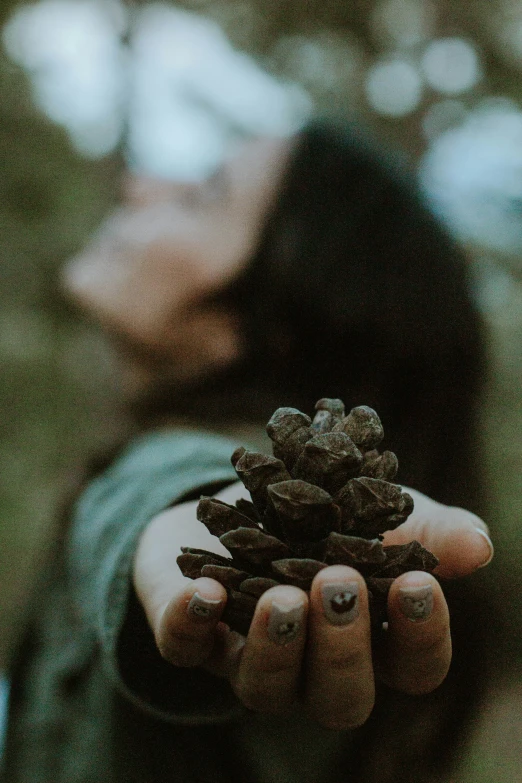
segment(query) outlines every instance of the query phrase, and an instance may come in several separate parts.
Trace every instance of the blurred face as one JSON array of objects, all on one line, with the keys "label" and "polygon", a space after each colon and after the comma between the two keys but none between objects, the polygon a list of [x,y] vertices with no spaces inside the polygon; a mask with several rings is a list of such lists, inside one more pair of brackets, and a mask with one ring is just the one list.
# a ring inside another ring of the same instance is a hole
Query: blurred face
[{"label": "blurred face", "polygon": [[122,205],[108,218],[86,248],[66,265],[62,278],[66,291],[85,311],[96,319],[112,338],[120,356],[127,388],[132,393],[144,391],[155,380],[193,381],[232,363],[241,356],[242,346],[240,330],[235,315],[213,299],[233,282],[246,267],[256,250],[267,214],[275,202],[291,147],[289,140],[263,139],[247,144],[207,180],[187,184],[135,176],[127,176]]}]

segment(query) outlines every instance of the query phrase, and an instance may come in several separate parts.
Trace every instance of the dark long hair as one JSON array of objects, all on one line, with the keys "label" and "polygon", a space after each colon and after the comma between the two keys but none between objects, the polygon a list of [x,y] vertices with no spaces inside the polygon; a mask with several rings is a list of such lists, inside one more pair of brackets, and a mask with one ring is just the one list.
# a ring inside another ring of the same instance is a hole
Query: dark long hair
[{"label": "dark long hair", "polygon": [[[347,405],[369,404],[381,414],[387,436],[386,444],[400,455],[400,480],[446,503],[482,511],[482,486],[476,420],[485,356],[482,324],[475,305],[465,256],[426,207],[413,176],[398,156],[383,152],[355,127],[336,127],[314,122],[300,133],[287,169],[281,194],[268,220],[258,251],[243,275],[220,298],[239,312],[246,340],[246,356],[237,366],[189,390],[160,389],[152,401],[155,414],[170,411],[195,414],[199,419],[226,418],[266,421],[277,405],[291,405],[310,413],[318,397],[341,397]],[[436,780],[454,756],[487,678],[487,639],[481,632],[489,623],[479,619],[478,580],[470,579],[448,590],[454,621],[455,658],[448,681],[432,695],[417,700],[382,689],[372,719],[359,731],[358,758],[348,762],[353,781],[391,783]],[[151,415],[151,405],[141,408],[141,414]]]},{"label": "dark long hair", "polygon": [[[239,288],[252,351],[248,371],[267,392],[285,390],[284,402],[309,411],[314,401],[323,396],[341,397],[349,405],[368,404],[378,410],[384,422],[388,445],[400,455],[400,480],[445,503],[459,505],[482,513],[484,500],[477,416],[486,357],[484,329],[474,299],[468,266],[464,254],[427,208],[414,177],[398,157],[383,152],[356,129],[313,124],[302,132],[277,207],[271,217],[258,253]],[[418,700],[382,689],[372,718],[359,732],[357,769],[347,760],[356,781],[389,783],[432,780],[445,774],[461,748],[469,720],[480,704],[481,690],[487,686],[492,611],[479,598],[483,593],[479,576],[446,587],[453,623],[454,659],[448,681],[433,694]],[[280,349],[280,334],[285,335],[285,350]]]}]

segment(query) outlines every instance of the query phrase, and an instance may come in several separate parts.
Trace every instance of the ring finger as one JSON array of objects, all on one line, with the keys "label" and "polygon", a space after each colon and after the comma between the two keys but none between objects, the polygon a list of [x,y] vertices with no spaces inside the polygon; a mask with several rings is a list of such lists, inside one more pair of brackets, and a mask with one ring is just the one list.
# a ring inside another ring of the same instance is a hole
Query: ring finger
[{"label": "ring finger", "polygon": [[373,707],[375,692],[372,662],[370,626],[367,589],[363,578],[357,571],[346,566],[332,566],[320,571],[313,582],[310,597],[309,642],[309,652],[307,664],[307,701],[315,718],[325,727],[339,730],[353,728],[365,722]]},{"label": "ring finger", "polygon": [[246,706],[255,711],[271,713],[282,712],[289,708],[297,696],[301,674],[303,653],[306,637],[306,620],[308,600],[305,592],[293,586],[281,585],[265,592],[259,600],[236,673],[231,677],[231,683],[237,695]]}]

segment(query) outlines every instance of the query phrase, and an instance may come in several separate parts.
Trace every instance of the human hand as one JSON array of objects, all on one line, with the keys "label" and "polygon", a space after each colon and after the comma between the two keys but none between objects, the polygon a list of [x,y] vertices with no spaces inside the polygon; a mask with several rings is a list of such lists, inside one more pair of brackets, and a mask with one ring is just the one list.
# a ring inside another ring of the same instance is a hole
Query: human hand
[{"label": "human hand", "polygon": [[[388,628],[377,656],[372,658],[368,597],[365,581],[357,571],[346,566],[330,566],[317,573],[309,594],[288,584],[273,587],[260,597],[247,639],[229,629],[219,621],[226,602],[226,591],[218,582],[204,577],[194,580],[184,577],[175,562],[181,546],[189,545],[228,556],[227,549],[196,518],[197,501],[174,506],[153,519],[141,537],[135,558],[134,581],[161,655],[175,666],[201,666],[228,679],[240,700],[252,710],[269,713],[284,712],[300,698],[313,717],[323,726],[334,729],[349,729],[363,724],[373,708],[376,678],[408,694],[430,693],[444,680],[452,657],[448,608],[439,584],[433,576],[419,571],[402,574],[392,584],[388,600]],[[469,512],[440,504],[409,488],[415,502],[415,510],[404,524],[385,535],[385,545],[405,543],[415,538],[440,558],[437,574],[444,577],[465,576],[491,560],[492,550],[483,521]],[[242,484],[235,484],[217,495],[230,504],[246,493]]]}]

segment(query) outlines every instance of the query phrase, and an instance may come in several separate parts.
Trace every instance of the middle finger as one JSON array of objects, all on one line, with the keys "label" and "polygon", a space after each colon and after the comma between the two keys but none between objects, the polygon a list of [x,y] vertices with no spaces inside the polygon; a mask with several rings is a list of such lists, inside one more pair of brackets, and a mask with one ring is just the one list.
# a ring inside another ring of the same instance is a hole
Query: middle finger
[{"label": "middle finger", "polygon": [[269,713],[283,712],[291,706],[298,693],[306,634],[306,620],[308,600],[305,592],[293,586],[283,585],[268,589],[259,600],[236,672],[231,679],[232,686],[243,704],[252,710]]}]

